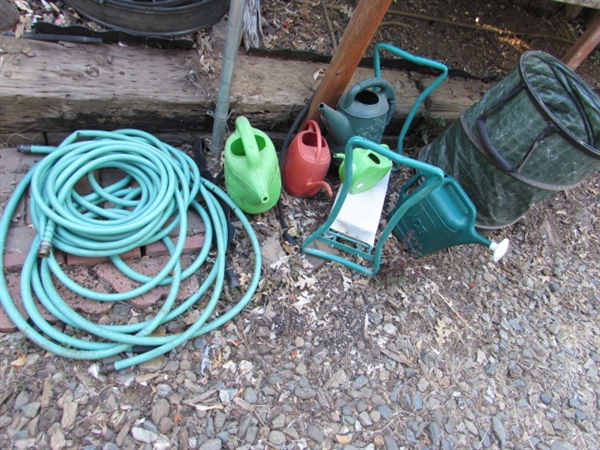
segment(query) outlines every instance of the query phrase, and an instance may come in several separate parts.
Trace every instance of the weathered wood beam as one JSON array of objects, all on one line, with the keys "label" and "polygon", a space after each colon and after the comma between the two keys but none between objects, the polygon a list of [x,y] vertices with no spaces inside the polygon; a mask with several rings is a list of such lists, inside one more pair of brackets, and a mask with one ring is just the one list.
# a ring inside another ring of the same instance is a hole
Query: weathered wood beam
[{"label": "weathered wood beam", "polygon": [[585,32],[575,43],[562,59],[562,60],[567,66],[573,70],[576,70],[579,66],[600,43],[600,10],[596,10]]},{"label": "weathered wood beam", "polygon": [[[135,128],[158,134],[183,132],[204,135],[212,130],[213,120],[206,112],[213,109],[217,80],[202,73],[196,51],[151,49],[139,46],[123,47],[110,45],[60,44],[0,36],[0,144],[39,143],[50,140],[49,136],[84,129],[102,129]],[[301,109],[318,86],[319,80],[315,81],[315,73],[325,68],[323,64],[248,56],[242,53],[238,57],[232,91],[230,127],[238,115],[246,115],[253,125],[272,135],[286,133]],[[395,114],[386,130],[387,135],[397,133],[419,93],[413,75],[400,71],[386,70],[384,76],[393,86],[398,98]],[[448,111],[447,102],[464,105],[463,90],[453,89],[448,99],[441,98],[428,108],[433,115],[442,112],[447,119],[452,120],[452,111]],[[372,68],[358,68],[349,85],[373,76]]]}]

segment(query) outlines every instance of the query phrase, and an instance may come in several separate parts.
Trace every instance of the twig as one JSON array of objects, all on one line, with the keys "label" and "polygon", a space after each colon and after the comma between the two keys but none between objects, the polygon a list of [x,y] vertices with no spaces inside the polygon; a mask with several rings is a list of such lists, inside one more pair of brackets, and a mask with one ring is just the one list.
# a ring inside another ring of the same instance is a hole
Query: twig
[{"label": "twig", "polygon": [[401,22],[395,21],[383,21],[380,23],[380,27],[383,26],[398,26],[413,29],[411,28],[415,28],[412,25]]},{"label": "twig", "polygon": [[336,51],[338,46],[336,38],[330,17],[329,18],[328,8],[326,4],[326,0],[321,0],[321,4],[323,9],[324,15],[326,21],[330,36],[332,44],[333,49],[334,53]]},{"label": "twig", "polygon": [[461,315],[456,311],[441,293],[435,283],[432,283],[433,288],[438,295],[444,302],[448,307],[464,324],[469,330],[473,331],[472,327],[469,324]]}]

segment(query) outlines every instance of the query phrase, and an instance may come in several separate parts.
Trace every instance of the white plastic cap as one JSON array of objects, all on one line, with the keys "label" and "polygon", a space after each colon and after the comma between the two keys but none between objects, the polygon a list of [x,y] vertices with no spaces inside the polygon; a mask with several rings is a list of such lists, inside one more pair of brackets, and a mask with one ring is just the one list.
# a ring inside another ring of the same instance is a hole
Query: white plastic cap
[{"label": "white plastic cap", "polygon": [[505,239],[500,242],[501,243],[492,242],[489,247],[493,252],[493,256],[494,262],[497,262],[507,253],[509,245],[509,239]]}]

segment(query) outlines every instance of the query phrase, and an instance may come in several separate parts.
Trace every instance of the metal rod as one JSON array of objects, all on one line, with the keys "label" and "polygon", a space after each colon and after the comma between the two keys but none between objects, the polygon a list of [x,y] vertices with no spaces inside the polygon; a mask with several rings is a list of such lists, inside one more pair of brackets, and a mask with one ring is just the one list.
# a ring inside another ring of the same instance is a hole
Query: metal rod
[{"label": "metal rod", "polygon": [[238,52],[241,40],[243,17],[246,6],[247,0],[232,0],[230,4],[228,31],[227,33],[218,95],[214,115],[215,121],[214,121],[212,138],[208,148],[213,152],[219,152],[223,151],[223,145],[226,123],[228,116],[232,80]]}]

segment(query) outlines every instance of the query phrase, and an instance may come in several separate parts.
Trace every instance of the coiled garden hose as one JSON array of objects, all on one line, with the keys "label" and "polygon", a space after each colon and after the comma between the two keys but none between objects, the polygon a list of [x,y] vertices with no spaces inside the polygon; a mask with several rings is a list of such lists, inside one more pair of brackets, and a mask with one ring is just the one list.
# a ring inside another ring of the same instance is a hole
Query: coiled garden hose
[{"label": "coiled garden hose", "polygon": [[[200,176],[199,169],[189,156],[143,131],[126,129],[111,132],[86,130],[74,132],[57,147],[31,146],[28,151],[48,154],[27,173],[10,198],[0,221],[0,291],[2,304],[13,323],[43,349],[67,358],[95,360],[130,352],[136,347],[147,351],[101,366],[102,371],[118,370],[147,361],[172,350],[190,339],[212,331],[235,317],[250,301],[257,288],[261,273],[261,258],[258,240],[247,218],[223,190]],[[111,325],[94,323],[76,312],[61,298],[54,283],[52,275],[73,292],[97,301],[108,302],[128,301],[158,286],[170,285],[169,294],[154,317],[136,324]],[[248,236],[254,253],[254,272],[246,292],[227,312],[216,318],[212,317],[223,290],[227,236],[226,221],[219,200],[228,204],[239,220]],[[33,223],[38,232],[22,268],[20,289],[22,303],[33,325],[20,314],[9,292],[4,269],[4,256],[9,226],[18,204],[29,186],[31,195],[30,210]],[[54,249],[84,257],[109,256],[115,266],[127,276],[141,284],[138,288],[122,293],[99,293],[78,285],[65,274],[54,255]],[[161,240],[170,252],[169,260],[155,277],[150,277],[135,271],[118,256],[125,252]],[[168,235],[179,226],[179,236],[187,236],[187,209],[198,213],[205,225],[204,245],[192,264],[183,271],[180,262],[185,239],[178,239],[175,245]],[[213,289],[198,319],[183,332],[164,336],[152,335],[158,327],[181,316],[201,301]],[[216,242],[216,256],[206,277],[196,292],[175,306],[180,282],[195,273],[204,263],[210,263],[208,258],[212,242]],[[94,176],[97,169],[119,168],[126,176],[109,186],[103,188]],[[69,334],[48,323],[34,304],[36,298],[51,314],[75,330]],[[94,191],[86,195],[78,194],[73,186],[85,176]],[[112,208],[102,207],[108,201]]]}]

